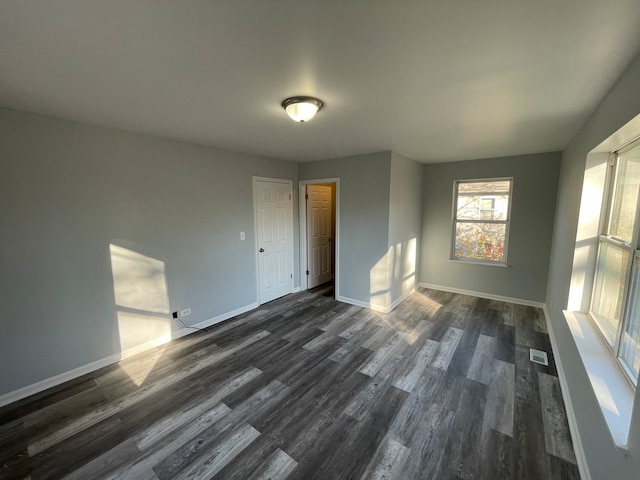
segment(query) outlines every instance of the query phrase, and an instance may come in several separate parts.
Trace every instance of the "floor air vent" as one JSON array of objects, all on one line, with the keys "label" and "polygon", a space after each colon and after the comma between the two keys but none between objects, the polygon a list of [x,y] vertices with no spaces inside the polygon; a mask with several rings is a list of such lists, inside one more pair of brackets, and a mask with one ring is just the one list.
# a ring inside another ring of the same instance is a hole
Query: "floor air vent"
[{"label": "floor air vent", "polygon": [[546,352],[531,348],[530,351],[530,361],[543,365],[548,366],[548,359],[547,354]]}]

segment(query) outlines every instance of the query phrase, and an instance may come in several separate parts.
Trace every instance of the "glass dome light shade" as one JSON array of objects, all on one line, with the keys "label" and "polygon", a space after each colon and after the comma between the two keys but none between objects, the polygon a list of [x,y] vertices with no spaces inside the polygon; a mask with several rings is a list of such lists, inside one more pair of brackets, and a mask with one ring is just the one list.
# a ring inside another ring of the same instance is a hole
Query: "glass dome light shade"
[{"label": "glass dome light shade", "polygon": [[314,118],[318,111],[322,108],[323,104],[321,101],[312,97],[292,97],[283,101],[282,105],[285,110],[291,119],[297,122],[304,123]]}]

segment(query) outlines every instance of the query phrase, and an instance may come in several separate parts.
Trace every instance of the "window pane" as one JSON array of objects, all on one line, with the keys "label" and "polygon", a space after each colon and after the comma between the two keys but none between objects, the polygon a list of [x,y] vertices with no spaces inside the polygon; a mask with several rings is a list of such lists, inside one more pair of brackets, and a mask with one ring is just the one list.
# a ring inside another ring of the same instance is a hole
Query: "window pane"
[{"label": "window pane", "polygon": [[[465,193],[466,194],[459,193],[457,198],[456,213],[457,220],[507,220],[508,207],[509,203],[509,196],[504,194],[489,195],[486,193],[477,194]],[[464,186],[470,184],[460,184]]]},{"label": "window pane", "polygon": [[640,184],[640,149],[635,149],[627,153],[618,157],[618,168],[612,201],[612,208],[608,234],[628,242],[632,240],[638,196],[638,188]]},{"label": "window pane", "polygon": [[476,194],[499,193],[508,195],[510,187],[510,180],[499,180],[497,181],[489,181],[485,182],[481,181],[466,181],[458,182],[458,194]]},{"label": "window pane", "polygon": [[592,305],[592,311],[595,315],[595,319],[609,343],[614,344],[621,311],[625,277],[630,254],[627,250],[606,242],[601,242],[596,272],[594,294]]},{"label": "window pane", "polygon": [[504,262],[504,243],[506,232],[506,224],[500,224],[472,223],[462,222],[457,222],[455,236],[455,258],[500,262]]},{"label": "window pane", "polygon": [[480,200],[480,220],[495,220],[495,209],[496,197],[482,197]]},{"label": "window pane", "polygon": [[634,382],[637,381],[640,368],[640,288],[640,266],[638,263],[638,257],[636,257],[632,274],[631,286],[629,292],[629,306],[621,339],[620,350],[620,359],[622,362],[633,375]]}]

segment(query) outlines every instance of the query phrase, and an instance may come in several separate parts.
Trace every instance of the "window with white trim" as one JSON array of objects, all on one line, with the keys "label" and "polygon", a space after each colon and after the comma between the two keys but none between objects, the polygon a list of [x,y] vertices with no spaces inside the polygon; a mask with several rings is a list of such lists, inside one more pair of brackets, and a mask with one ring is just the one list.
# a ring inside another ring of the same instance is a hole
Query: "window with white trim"
[{"label": "window with white trim", "polygon": [[498,178],[496,179],[466,180],[458,180],[454,182],[453,215],[453,228],[451,254],[452,260],[458,260],[489,264],[506,265],[513,178]]},{"label": "window with white trim", "polygon": [[606,195],[606,206],[602,209],[601,230],[598,241],[598,253],[595,270],[594,286],[591,302],[590,314],[629,378],[636,384],[640,368],[640,266],[640,251],[638,247],[640,184],[640,138],[626,147],[611,154],[607,176]]}]

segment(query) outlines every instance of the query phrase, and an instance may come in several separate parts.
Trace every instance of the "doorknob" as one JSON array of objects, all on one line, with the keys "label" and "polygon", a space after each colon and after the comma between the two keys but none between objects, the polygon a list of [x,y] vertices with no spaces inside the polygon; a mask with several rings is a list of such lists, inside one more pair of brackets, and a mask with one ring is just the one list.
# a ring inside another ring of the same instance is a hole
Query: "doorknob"
[{"label": "doorknob", "polygon": [[265,252],[264,251],[264,248],[260,248],[259,251],[261,253]]}]

